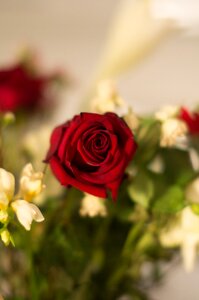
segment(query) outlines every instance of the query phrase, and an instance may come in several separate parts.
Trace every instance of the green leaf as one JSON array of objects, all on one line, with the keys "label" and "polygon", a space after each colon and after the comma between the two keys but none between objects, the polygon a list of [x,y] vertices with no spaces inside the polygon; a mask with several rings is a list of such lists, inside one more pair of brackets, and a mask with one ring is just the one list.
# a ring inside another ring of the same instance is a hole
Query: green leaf
[{"label": "green leaf", "polygon": [[172,214],[177,212],[181,210],[185,206],[184,199],[184,194],[182,189],[178,186],[171,186],[163,195],[156,199],[153,207],[153,211],[159,213],[165,213]]},{"label": "green leaf", "polygon": [[188,184],[193,178],[195,174],[195,170],[194,172],[190,159],[190,156],[188,152],[184,150],[176,149],[162,149],[162,154],[164,161],[165,169],[165,173],[168,179],[168,182],[172,183],[173,182],[181,186],[184,186]]},{"label": "green leaf", "polygon": [[139,129],[135,137],[138,144],[138,147],[133,162],[140,166],[145,164],[151,161],[157,151],[159,147],[159,143],[160,131],[161,128],[160,123],[153,119],[143,119],[141,122]]},{"label": "green leaf", "polygon": [[129,185],[128,190],[129,195],[132,200],[137,203],[141,205],[146,208],[148,207],[150,199],[153,197],[154,191],[154,187],[153,182],[150,178],[145,172],[142,171],[137,174],[137,175],[134,179],[131,185]]}]

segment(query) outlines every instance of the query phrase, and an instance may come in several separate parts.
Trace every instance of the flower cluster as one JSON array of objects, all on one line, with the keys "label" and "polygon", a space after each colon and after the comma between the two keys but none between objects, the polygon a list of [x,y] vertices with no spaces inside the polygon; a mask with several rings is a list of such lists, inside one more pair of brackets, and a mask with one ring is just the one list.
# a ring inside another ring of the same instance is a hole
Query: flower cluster
[{"label": "flower cluster", "polygon": [[26,230],[30,230],[33,219],[37,222],[43,222],[44,218],[41,212],[37,206],[31,202],[41,193],[44,188],[43,179],[43,173],[39,172],[34,172],[33,168],[31,164],[28,164],[23,168],[20,180],[18,193],[15,196],[15,179],[12,173],[9,172],[4,169],[0,168],[0,221],[2,225],[1,229],[0,229],[2,241],[7,245],[11,242],[13,242],[12,238],[8,229],[10,222],[12,222],[13,211],[16,215],[18,220],[21,224]]}]

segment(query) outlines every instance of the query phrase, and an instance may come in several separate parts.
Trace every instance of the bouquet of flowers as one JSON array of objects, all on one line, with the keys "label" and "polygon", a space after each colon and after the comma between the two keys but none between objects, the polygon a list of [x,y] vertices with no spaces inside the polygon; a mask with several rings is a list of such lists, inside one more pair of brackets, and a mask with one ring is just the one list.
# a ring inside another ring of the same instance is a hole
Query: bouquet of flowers
[{"label": "bouquet of flowers", "polygon": [[[52,95],[57,97],[56,93],[51,94],[52,86],[62,77],[56,73],[49,76],[40,75],[33,62],[21,62],[11,67],[0,70],[1,147],[0,152],[0,235],[2,241],[0,267],[0,293],[3,299],[89,300],[134,299],[138,300],[150,298],[150,288],[163,278],[165,266],[179,256],[179,248],[187,272],[193,269],[199,242],[199,113],[197,109],[192,112],[188,108],[168,106],[152,115],[138,116],[120,96],[112,82],[108,81],[100,83],[95,96],[91,101],[90,112],[82,112],[71,119],[55,127],[50,124],[50,118],[41,118],[42,106],[48,113],[48,106],[52,116]],[[34,220],[39,224],[31,224]]]}]

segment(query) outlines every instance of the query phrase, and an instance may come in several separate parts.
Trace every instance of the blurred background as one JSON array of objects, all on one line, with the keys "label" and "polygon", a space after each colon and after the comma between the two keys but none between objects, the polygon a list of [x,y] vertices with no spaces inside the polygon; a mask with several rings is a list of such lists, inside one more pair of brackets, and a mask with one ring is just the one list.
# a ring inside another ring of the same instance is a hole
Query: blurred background
[{"label": "blurred background", "polygon": [[[94,0],[72,0],[42,0],[0,0],[0,65],[2,66],[13,61],[20,52],[26,47],[30,47],[36,50],[41,57],[41,64],[44,69],[50,70],[57,66],[62,70],[67,72],[73,79],[73,86],[62,94],[61,104],[57,112],[56,116],[59,123],[68,118],[78,111],[87,109],[89,100],[98,80],[109,78],[115,78],[122,97],[131,104],[136,113],[146,113],[154,111],[167,104],[181,104],[193,107],[199,103],[199,0],[153,0],[149,1],[139,0]],[[170,271],[164,285],[154,288],[151,293],[155,299],[186,300],[198,300],[198,291],[199,263],[192,274],[186,274],[181,266],[177,266]]]}]

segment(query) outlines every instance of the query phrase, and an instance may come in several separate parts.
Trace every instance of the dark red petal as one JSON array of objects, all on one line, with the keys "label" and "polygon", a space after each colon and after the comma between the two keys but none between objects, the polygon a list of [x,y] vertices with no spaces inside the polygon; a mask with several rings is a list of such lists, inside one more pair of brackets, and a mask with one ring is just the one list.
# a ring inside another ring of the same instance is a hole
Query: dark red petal
[{"label": "dark red petal", "polygon": [[62,126],[59,126],[54,129],[50,139],[50,148],[48,152],[46,157],[45,162],[48,162],[49,160],[55,153],[58,149],[59,145],[65,130],[66,130],[66,126],[60,125]]},{"label": "dark red petal", "polygon": [[61,184],[65,186],[70,185],[75,187],[87,193],[89,193],[93,195],[98,197],[105,198],[107,197],[107,195],[105,187],[101,186],[91,185],[89,183],[85,183],[78,180],[78,178],[74,178],[70,176],[62,166],[56,157],[52,157],[49,162],[52,170],[56,177],[60,182]]}]

